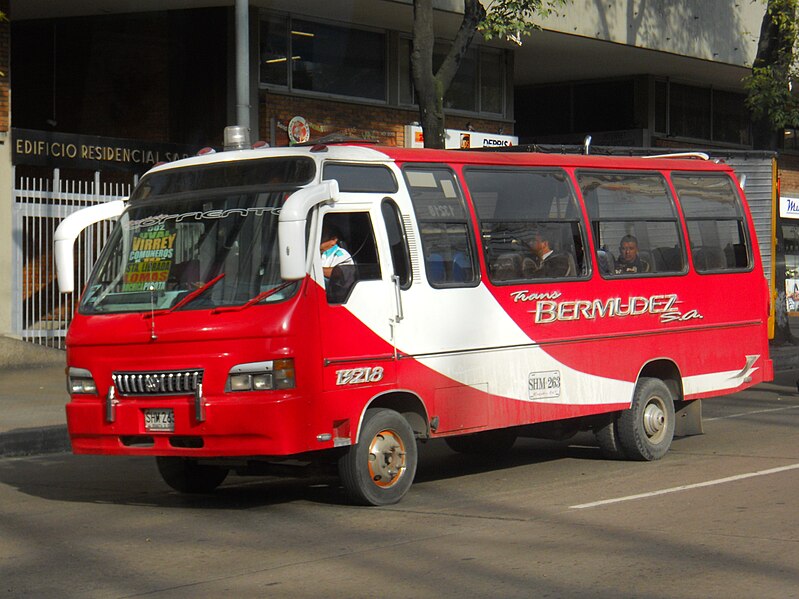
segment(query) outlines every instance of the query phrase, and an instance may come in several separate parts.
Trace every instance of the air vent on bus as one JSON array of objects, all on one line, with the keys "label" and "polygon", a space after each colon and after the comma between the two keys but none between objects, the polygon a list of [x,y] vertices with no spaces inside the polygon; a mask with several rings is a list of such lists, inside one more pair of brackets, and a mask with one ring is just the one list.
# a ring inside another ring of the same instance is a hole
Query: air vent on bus
[{"label": "air vent on bus", "polygon": [[123,396],[140,395],[163,395],[178,394],[185,395],[194,393],[202,381],[203,373],[202,368],[192,370],[149,372],[115,372],[112,376],[114,384],[119,394]]}]

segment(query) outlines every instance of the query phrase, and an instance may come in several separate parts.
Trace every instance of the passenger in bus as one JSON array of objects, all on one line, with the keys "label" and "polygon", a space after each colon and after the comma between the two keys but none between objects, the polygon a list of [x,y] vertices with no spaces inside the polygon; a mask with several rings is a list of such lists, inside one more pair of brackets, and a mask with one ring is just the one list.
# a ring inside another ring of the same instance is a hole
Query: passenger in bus
[{"label": "passenger in bus", "polygon": [[615,274],[626,274],[645,273],[650,271],[650,265],[640,257],[638,241],[636,237],[632,235],[626,235],[620,240],[619,252],[619,256],[615,266]]},{"label": "passenger in bus", "polygon": [[543,229],[536,232],[533,240],[531,244],[531,248],[537,260],[537,269],[530,274],[534,278],[549,278],[564,277],[570,274],[570,264],[569,255],[555,250],[554,245],[555,235],[550,231]]},{"label": "passenger in bus", "polygon": [[352,257],[348,252],[339,245],[341,235],[337,228],[331,225],[325,224],[323,228],[320,248],[323,272],[325,279],[329,279],[334,267],[347,264],[352,266],[354,263]]}]

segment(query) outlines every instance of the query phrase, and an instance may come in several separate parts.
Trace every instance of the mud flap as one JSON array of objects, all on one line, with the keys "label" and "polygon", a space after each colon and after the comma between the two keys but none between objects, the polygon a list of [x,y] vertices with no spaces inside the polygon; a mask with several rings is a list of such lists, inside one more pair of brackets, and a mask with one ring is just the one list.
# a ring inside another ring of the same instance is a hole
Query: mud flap
[{"label": "mud flap", "polygon": [[679,437],[697,435],[703,434],[702,417],[702,400],[695,400],[693,401],[685,401],[675,402],[676,419],[675,424],[674,436]]}]

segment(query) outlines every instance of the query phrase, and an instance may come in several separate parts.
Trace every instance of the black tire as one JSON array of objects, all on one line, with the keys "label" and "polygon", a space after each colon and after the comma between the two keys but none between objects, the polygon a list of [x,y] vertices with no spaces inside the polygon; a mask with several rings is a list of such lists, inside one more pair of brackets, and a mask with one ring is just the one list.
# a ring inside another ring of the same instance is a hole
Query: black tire
[{"label": "black tire", "polygon": [[446,443],[454,452],[476,456],[498,457],[507,454],[511,449],[517,438],[517,432],[513,429],[506,428],[464,435],[454,436],[445,438]]},{"label": "black tire", "polygon": [[396,411],[383,408],[369,409],[365,415],[358,443],[352,446],[339,458],[338,465],[339,475],[349,502],[360,505],[383,506],[399,502],[412,485],[416,470],[418,454],[414,432],[406,420]]},{"label": "black tire", "polygon": [[605,416],[598,424],[594,426],[594,434],[603,456],[608,459],[621,460],[626,458],[618,438],[617,421],[618,414],[613,413]]},{"label": "black tire", "polygon": [[159,472],[165,482],[172,488],[182,493],[209,493],[216,489],[225,479],[229,472],[227,468],[198,464],[197,460],[189,458],[157,456],[156,461]]},{"label": "black tire", "polygon": [[674,435],[675,419],[674,400],[671,392],[664,382],[659,379],[642,377],[636,386],[631,407],[619,414],[616,424],[619,443],[626,457],[631,460],[650,461],[662,458],[669,449]]}]

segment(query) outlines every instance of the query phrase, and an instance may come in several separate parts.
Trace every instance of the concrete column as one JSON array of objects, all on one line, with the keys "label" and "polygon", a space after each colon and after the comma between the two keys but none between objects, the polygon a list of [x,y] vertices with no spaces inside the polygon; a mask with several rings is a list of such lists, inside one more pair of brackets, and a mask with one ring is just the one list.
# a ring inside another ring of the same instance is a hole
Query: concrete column
[{"label": "concrete column", "polygon": [[12,191],[14,183],[11,162],[11,136],[0,132],[0,336],[13,334],[12,307],[17,299],[12,297],[13,266],[12,261],[13,252],[12,241],[13,199]]}]

